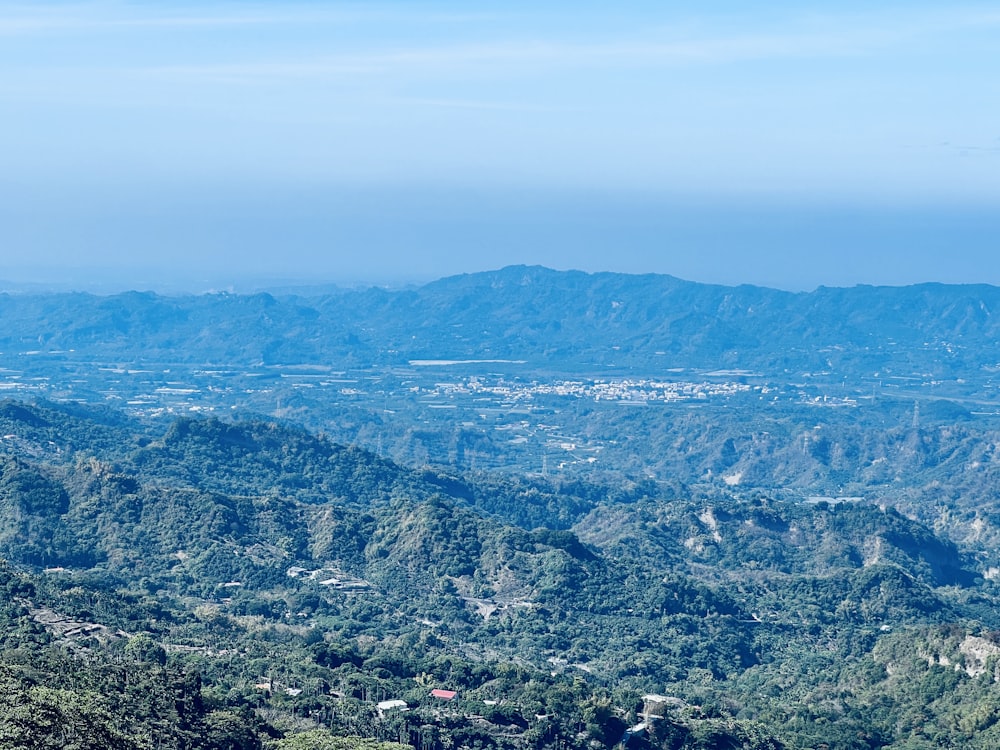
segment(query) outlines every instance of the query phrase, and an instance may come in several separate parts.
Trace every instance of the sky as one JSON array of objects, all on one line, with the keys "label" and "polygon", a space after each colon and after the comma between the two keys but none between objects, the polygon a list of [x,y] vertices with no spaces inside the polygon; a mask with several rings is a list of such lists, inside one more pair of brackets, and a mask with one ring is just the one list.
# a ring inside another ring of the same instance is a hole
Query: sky
[{"label": "sky", "polygon": [[795,290],[859,284],[1000,283],[1000,14],[996,3],[886,2],[545,2],[257,2],[7,2],[0,0],[0,279],[87,287],[192,288],[267,281],[403,284],[522,263],[595,271],[662,273],[710,283],[749,283]]}]

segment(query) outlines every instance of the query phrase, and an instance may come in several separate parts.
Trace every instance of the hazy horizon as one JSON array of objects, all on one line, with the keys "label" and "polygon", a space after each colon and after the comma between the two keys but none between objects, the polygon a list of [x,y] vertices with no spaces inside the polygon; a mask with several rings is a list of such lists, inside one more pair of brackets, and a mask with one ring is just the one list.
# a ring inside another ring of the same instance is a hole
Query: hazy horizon
[{"label": "hazy horizon", "polygon": [[202,282],[234,286],[248,279],[398,285],[523,263],[593,271],[665,273],[693,281],[806,290],[822,285],[1000,282],[1000,105],[992,63],[1000,40],[1000,14],[989,4],[751,3],[712,2],[688,10],[643,3],[616,9],[597,3],[523,3],[387,2],[376,5],[224,2],[0,2],[0,159],[0,280],[74,286],[171,289]]}]

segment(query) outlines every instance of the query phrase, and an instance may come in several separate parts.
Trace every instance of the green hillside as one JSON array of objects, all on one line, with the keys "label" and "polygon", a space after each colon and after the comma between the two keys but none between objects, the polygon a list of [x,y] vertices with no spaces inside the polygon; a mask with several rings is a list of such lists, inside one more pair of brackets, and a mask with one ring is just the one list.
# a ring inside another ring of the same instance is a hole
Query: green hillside
[{"label": "green hillside", "polygon": [[[8,451],[0,468],[0,555],[7,559],[2,630],[0,747],[337,747],[391,741],[422,747],[610,747],[643,721],[646,694],[666,696],[656,716],[627,740],[629,747],[863,748],[990,747],[1000,710],[998,592],[971,542],[961,546],[894,509],[851,500],[804,503],[778,495],[696,491],[654,481],[618,488],[585,483],[408,469],[286,424],[182,418],[162,427],[106,411],[6,402],[0,406]],[[385,699],[406,701],[406,713],[377,708]],[[453,701],[432,697],[432,688],[456,691]]]}]

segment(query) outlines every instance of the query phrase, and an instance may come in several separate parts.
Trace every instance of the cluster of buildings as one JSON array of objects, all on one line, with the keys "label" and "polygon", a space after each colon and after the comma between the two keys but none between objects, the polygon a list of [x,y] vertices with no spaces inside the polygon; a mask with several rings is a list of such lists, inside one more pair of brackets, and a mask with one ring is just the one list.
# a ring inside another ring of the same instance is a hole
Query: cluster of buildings
[{"label": "cluster of buildings", "polygon": [[767,386],[751,385],[736,381],[721,382],[622,378],[602,380],[556,380],[549,382],[508,380],[499,378],[491,382],[480,376],[471,376],[462,381],[441,383],[422,389],[425,395],[447,398],[466,396],[485,396],[508,402],[527,402],[539,397],[556,397],[621,402],[672,402],[734,396],[758,391],[763,395],[772,392]]}]

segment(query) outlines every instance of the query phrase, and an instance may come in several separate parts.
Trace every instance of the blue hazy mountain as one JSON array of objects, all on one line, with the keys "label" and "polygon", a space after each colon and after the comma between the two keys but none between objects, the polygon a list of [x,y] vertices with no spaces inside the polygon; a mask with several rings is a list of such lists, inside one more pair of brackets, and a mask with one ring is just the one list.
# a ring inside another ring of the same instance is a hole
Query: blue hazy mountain
[{"label": "blue hazy mountain", "polygon": [[669,368],[723,368],[770,372],[856,372],[947,377],[959,372],[978,373],[1000,361],[995,343],[1000,333],[1000,289],[991,286],[926,284],[902,287],[820,288],[811,292],[793,293],[752,286],[727,287],[688,282],[666,275],[592,274],[518,266],[491,272],[449,277],[412,290],[344,290],[316,296],[281,294],[170,296],[133,292],[108,296],[73,293],[0,295],[0,352],[33,350],[129,360],[279,364],[338,361],[354,364],[393,364],[415,359],[515,359],[562,371],[610,367],[654,373]]}]

